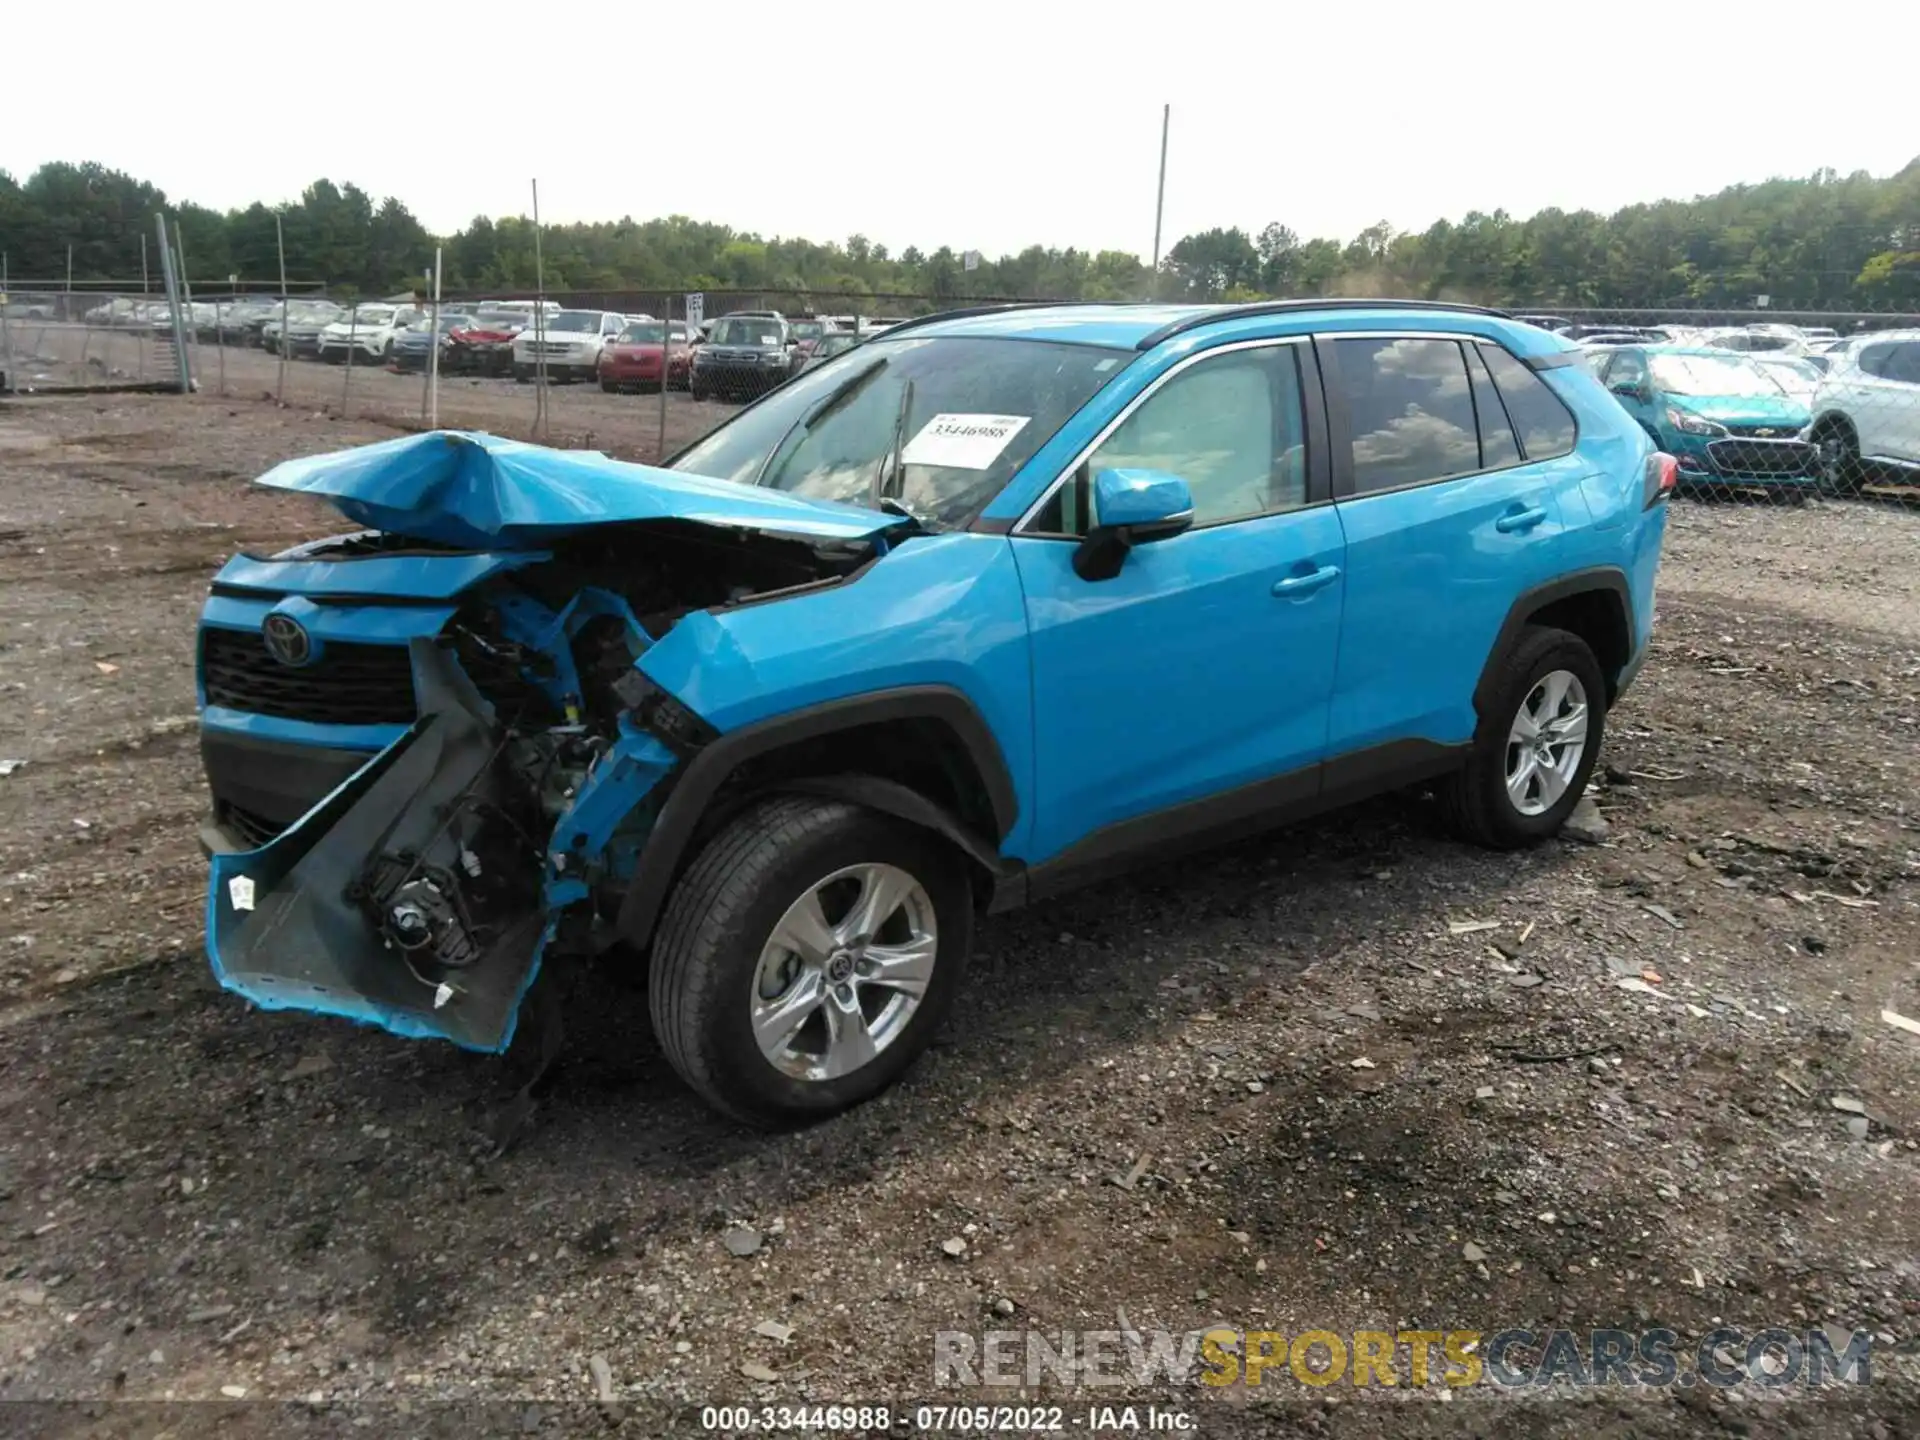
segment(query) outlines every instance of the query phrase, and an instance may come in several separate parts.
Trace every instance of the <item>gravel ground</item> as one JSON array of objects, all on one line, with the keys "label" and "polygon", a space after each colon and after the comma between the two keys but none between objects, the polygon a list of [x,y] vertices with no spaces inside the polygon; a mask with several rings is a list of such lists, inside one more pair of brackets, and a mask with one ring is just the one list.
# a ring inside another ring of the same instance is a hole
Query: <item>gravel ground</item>
[{"label": "gravel ground", "polygon": [[[1749,1389],[1586,1392],[1549,1403],[1502,1396],[1279,1385],[1066,1394],[1070,1430],[1090,1404],[1153,1399],[1200,1416],[1200,1433],[1896,1436],[1920,1428],[1920,1182],[1915,1151],[1920,1038],[1882,1020],[1883,1008],[1920,1018],[1920,514],[1873,504],[1675,506],[1653,660],[1608,727],[1602,841],[1493,856],[1444,839],[1420,797],[1399,797],[987,922],[950,1032],[893,1093],[828,1125],[775,1138],[734,1129],[692,1100],[654,1049],[636,976],[598,975],[571,998],[569,1060],[525,1141],[502,1157],[484,1139],[513,1068],[316,1018],[257,1013],[213,987],[202,958],[191,637],[207,575],[224,556],[339,528],[326,510],[242,483],[277,459],[392,435],[390,424],[332,418],[304,393],[297,407],[206,396],[12,402],[0,416],[0,757],[19,760],[0,790],[0,1401],[148,1401],[5,1412],[48,1433],[197,1433],[222,1395],[301,1403],[221,1411],[222,1433],[676,1433],[700,1422],[672,1405],[1010,1400],[1006,1393],[933,1389],[932,1334],[949,1329],[1386,1329],[1856,1327],[1875,1333],[1872,1385],[1778,1400]],[[641,453],[656,402],[590,393],[596,445]],[[529,394],[494,383],[443,414],[512,433]],[[722,412],[678,404],[682,435]]]}]

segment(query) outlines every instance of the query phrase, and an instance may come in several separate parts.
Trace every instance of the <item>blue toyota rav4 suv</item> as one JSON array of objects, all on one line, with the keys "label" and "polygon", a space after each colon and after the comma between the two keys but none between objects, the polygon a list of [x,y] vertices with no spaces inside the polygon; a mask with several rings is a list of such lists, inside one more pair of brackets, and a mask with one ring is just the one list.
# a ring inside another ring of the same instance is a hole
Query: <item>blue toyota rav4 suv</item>
[{"label": "blue toyota rav4 suv", "polygon": [[428,434],[279,465],[262,483],[329,498],[360,532],[224,566],[210,589],[199,640],[203,751],[213,799],[208,947],[221,983],[267,1007],[321,1010],[483,1050],[505,1049],[542,958],[606,952],[648,965],[652,1018],[667,1057],[697,1091],[730,1114],[769,1125],[832,1112],[883,1088],[923,1049],[958,989],[975,919],[1169,853],[1413,783],[1430,782],[1464,836],[1517,847],[1558,829],[1594,767],[1607,712],[1646,656],[1672,465],[1557,337],[1483,309],[1384,301],[1321,301],[1226,307],[1050,306],[953,313],[903,325],[790,381],[659,469],[466,434]]}]

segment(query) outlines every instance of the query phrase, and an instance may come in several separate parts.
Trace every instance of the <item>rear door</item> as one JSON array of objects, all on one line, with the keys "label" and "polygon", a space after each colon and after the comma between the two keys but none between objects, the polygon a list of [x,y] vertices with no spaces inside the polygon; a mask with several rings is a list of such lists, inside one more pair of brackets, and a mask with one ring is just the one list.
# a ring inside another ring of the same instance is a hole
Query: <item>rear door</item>
[{"label": "rear door", "polygon": [[[1576,454],[1574,417],[1536,375],[1498,344],[1457,335],[1321,335],[1316,341],[1327,389],[1336,500],[1347,545],[1348,572],[1338,668],[1330,715],[1329,757],[1360,757],[1371,750],[1384,762],[1418,764],[1420,748],[1463,744],[1476,728],[1472,694],[1508,610],[1520,593],[1560,573],[1567,534],[1588,519],[1579,484],[1589,468]],[[1328,787],[1337,789],[1348,767],[1329,758]]]}]

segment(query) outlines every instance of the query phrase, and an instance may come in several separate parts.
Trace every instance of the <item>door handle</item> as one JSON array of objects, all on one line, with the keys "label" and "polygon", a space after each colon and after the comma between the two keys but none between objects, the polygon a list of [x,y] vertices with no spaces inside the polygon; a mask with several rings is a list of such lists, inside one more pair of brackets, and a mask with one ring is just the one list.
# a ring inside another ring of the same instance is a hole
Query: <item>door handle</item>
[{"label": "door handle", "polygon": [[1336,581],[1341,575],[1340,567],[1328,565],[1308,572],[1289,575],[1274,583],[1271,594],[1285,598],[1299,598],[1313,593]]},{"label": "door handle", "polygon": [[1543,507],[1535,506],[1504,514],[1496,520],[1496,528],[1499,532],[1506,533],[1530,530],[1544,521],[1547,517],[1547,510]]}]

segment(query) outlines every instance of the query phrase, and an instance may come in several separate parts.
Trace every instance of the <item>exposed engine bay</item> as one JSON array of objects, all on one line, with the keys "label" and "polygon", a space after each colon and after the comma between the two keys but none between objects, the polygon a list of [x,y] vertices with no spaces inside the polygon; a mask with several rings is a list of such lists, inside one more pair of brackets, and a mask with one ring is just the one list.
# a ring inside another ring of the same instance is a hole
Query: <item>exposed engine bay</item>
[{"label": "exposed engine bay", "polygon": [[[499,1051],[511,1042],[519,1004],[549,949],[591,954],[617,939],[612,919],[656,817],[661,784],[713,731],[635,666],[690,611],[717,610],[841,582],[885,547],[885,540],[808,540],[668,521],[599,527],[514,556],[514,565],[459,596],[457,610],[432,638],[414,637],[409,647],[418,719],[294,825],[260,848],[214,855],[208,945],[220,982],[268,1008],[306,1008],[365,1021],[406,1036],[441,1036],[473,1049]],[[372,532],[302,547],[276,559],[339,568],[362,558],[414,556],[446,565],[469,564],[484,553]]]}]

